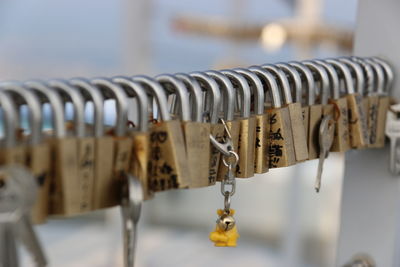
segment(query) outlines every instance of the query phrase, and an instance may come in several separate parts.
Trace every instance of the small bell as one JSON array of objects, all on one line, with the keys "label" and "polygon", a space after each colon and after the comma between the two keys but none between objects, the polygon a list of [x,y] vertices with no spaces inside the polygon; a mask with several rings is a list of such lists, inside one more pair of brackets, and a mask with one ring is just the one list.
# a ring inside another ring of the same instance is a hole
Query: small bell
[{"label": "small bell", "polygon": [[216,227],[214,231],[210,233],[210,240],[218,247],[235,247],[237,244],[237,240],[239,237],[236,226],[235,220],[232,215],[236,212],[232,209],[230,209],[228,214],[226,211],[220,209],[216,211],[219,216]]}]

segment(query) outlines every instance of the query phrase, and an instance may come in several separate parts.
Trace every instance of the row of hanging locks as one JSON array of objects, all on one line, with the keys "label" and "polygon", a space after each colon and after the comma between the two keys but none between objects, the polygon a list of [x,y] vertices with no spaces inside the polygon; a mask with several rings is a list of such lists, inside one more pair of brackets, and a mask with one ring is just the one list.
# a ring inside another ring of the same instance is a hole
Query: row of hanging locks
[{"label": "row of hanging locks", "polygon": [[[224,70],[159,75],[153,78],[142,76],[84,79],[14,82],[0,83],[0,103],[4,136],[0,145],[0,206],[5,233],[12,233],[17,224],[21,228],[16,234],[27,246],[39,266],[46,266],[46,260],[31,223],[43,223],[53,216],[74,216],[88,212],[120,205],[122,210],[125,244],[125,266],[132,266],[135,231],[128,225],[137,225],[142,201],[152,198],[156,192],[209,186],[221,181],[221,192],[224,198],[224,208],[218,211],[217,225],[209,238],[218,246],[235,246],[238,235],[230,201],[235,191],[235,178],[251,178],[256,174],[266,173],[269,169],[289,166],[309,160],[319,159],[315,189],[320,190],[323,163],[329,152],[344,152],[350,149],[379,148],[384,146],[386,119],[394,121],[398,110],[395,105],[391,109],[388,94],[393,81],[393,73],[389,64],[378,58],[341,57],[343,58],[272,64]],[[104,124],[104,102],[111,99],[116,112],[115,125]],[[128,109],[134,97],[137,117],[133,122],[128,117]],[[65,108],[68,104],[73,110],[72,120],[67,120]],[[11,250],[3,260],[10,262],[17,261]],[[94,117],[85,120],[88,102]],[[43,120],[51,120],[51,128],[43,127]],[[398,172],[392,159],[391,171]],[[10,237],[7,244],[11,247],[14,239]]]}]

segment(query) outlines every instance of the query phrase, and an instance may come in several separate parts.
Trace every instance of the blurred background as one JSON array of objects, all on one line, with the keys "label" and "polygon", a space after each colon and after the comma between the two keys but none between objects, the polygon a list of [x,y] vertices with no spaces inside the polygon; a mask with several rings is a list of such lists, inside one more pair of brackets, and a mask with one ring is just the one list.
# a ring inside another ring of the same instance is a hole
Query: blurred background
[{"label": "blurred background", "polygon": [[[25,80],[29,78],[68,78],[78,76],[109,76],[123,74],[153,74],[224,68],[309,58],[348,55],[352,48],[352,37],[356,16],[357,0],[199,0],[119,0],[115,1],[95,0],[80,1],[76,0],[0,0],[0,71],[2,80]],[[224,205],[219,186],[199,189],[164,192],[144,204],[140,223],[136,262],[138,266],[280,266],[334,266],[339,218],[340,199],[343,168],[343,155],[333,153],[325,163],[322,191],[317,195],[313,188],[317,167],[317,160],[286,168],[273,170],[266,174],[239,181],[232,202],[240,236],[238,248],[214,248],[207,235],[215,228],[216,210]],[[121,222],[119,208],[114,208],[67,220],[53,220],[37,228],[52,266],[122,266]],[[31,266],[31,259],[24,254],[23,266]]]}]

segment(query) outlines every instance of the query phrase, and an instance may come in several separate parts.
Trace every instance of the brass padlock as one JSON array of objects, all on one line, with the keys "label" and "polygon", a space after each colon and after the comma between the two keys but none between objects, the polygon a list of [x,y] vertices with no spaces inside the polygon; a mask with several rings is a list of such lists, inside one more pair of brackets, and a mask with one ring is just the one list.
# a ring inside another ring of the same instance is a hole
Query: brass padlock
[{"label": "brass padlock", "polygon": [[[333,144],[331,147],[331,151],[338,152],[345,152],[350,149],[350,141],[348,120],[348,116],[347,99],[344,97],[340,97],[340,81],[338,73],[332,65],[321,60],[313,60],[324,68],[327,72],[330,81],[331,97],[329,100],[329,104],[324,104],[323,113],[324,116],[330,114],[335,121],[335,128]],[[327,98],[322,97],[322,102],[327,103]]]},{"label": "brass padlock", "polygon": [[368,146],[369,141],[367,125],[366,118],[364,112],[364,108],[362,104],[362,97],[359,93],[355,92],[352,75],[348,67],[344,64],[337,60],[331,59],[326,59],[325,61],[333,66],[338,72],[341,77],[343,77],[345,83],[347,104],[348,104],[349,115],[348,120],[349,126],[350,140],[350,144],[352,148],[362,148]]},{"label": "brass padlock", "polygon": [[251,93],[249,85],[245,78],[240,74],[231,70],[222,70],[221,73],[228,77],[236,90],[235,94],[240,96],[240,103],[238,103],[239,109],[239,116],[234,120],[238,120],[240,124],[240,130],[238,140],[238,148],[239,162],[236,167],[236,178],[248,178],[254,176],[255,136],[256,132],[256,118],[252,116],[250,111],[251,105]]},{"label": "brass padlock", "polygon": [[[363,104],[367,122],[367,126],[369,138],[369,142],[368,147],[376,147],[376,142],[378,120],[378,114],[379,96],[376,90],[381,90],[383,86],[384,80],[384,75],[382,70],[380,66],[376,63],[372,61],[365,61],[361,59],[356,57],[352,57],[351,60],[348,58],[340,58],[341,61],[348,64],[355,72],[357,77],[356,81],[358,86],[357,87],[357,91],[364,96],[363,100]],[[359,88],[359,84],[365,84],[364,88]],[[358,81],[364,77],[365,83]],[[366,91],[367,92],[363,92],[365,87]],[[358,73],[362,71],[362,75]]]},{"label": "brass padlock", "polygon": [[266,112],[268,115],[268,121],[270,128],[268,144],[269,168],[274,168],[290,166],[296,163],[293,142],[292,131],[290,121],[289,112],[287,107],[282,107],[280,92],[274,76],[269,72],[258,66],[253,66],[248,69],[259,76],[258,77],[262,79],[265,90],[269,90],[269,99],[265,97],[266,101],[270,100],[272,106],[266,106]]},{"label": "brass padlock", "polygon": [[128,132],[128,97],[123,88],[122,87],[106,78],[95,78],[90,80],[90,83],[99,88],[103,95],[103,99],[113,99],[115,102],[116,114],[115,125],[112,129],[110,134],[113,138],[114,146],[113,153],[114,151],[113,160],[113,169],[112,178],[109,182],[108,188],[109,192],[108,196],[106,196],[106,200],[104,200],[106,207],[110,207],[120,205],[121,195],[121,190],[126,174],[130,169],[131,159],[133,148],[133,142]]},{"label": "brass padlock", "polygon": [[[89,210],[96,210],[110,207],[109,198],[111,185],[113,181],[114,142],[113,138],[105,133],[104,120],[104,98],[100,90],[88,80],[80,78],[70,79],[69,83],[78,89],[87,102],[89,101],[93,103],[93,125],[91,125],[91,135],[94,140],[93,163],[92,171],[93,175],[93,179],[86,179],[87,183],[86,183],[90,190],[87,196],[90,200]],[[83,172],[89,174],[89,167]]]},{"label": "brass padlock", "polygon": [[[310,156],[310,143],[309,145],[310,140],[309,136],[310,128],[312,128],[310,124],[310,116],[312,116],[310,113],[310,109],[314,109],[314,114],[317,113],[321,114],[321,111],[316,111],[314,107],[321,108],[321,105],[315,105],[315,83],[314,79],[313,74],[309,68],[302,63],[293,61],[288,63],[292,67],[296,68],[300,75],[300,80],[301,78],[302,85],[306,87],[306,95],[305,93],[306,98],[302,107],[302,111],[303,123],[305,128],[305,132],[307,140],[307,147]],[[296,96],[296,101],[298,100],[298,96]],[[300,93],[303,94],[303,92]]]},{"label": "brass padlock", "polygon": [[[209,155],[210,151],[210,140],[209,142],[210,130],[209,125],[201,122],[201,115],[198,122],[191,121],[191,115],[188,90],[183,82],[178,78],[168,74],[164,74],[156,77],[156,79],[164,88],[169,93],[176,94],[175,102],[174,104],[179,107],[179,118],[181,121],[184,137],[186,154],[190,175],[190,182],[188,186],[190,188],[208,186]],[[195,80],[189,76],[188,78],[198,85],[197,90],[200,90],[197,93],[201,98],[195,100],[197,106],[201,107],[202,100],[202,94],[201,89]]]},{"label": "brass padlock", "polygon": [[254,172],[259,174],[268,172],[269,167],[268,160],[268,145],[269,131],[268,114],[264,113],[264,99],[265,101],[263,85],[261,79],[254,73],[246,69],[241,68],[237,68],[233,71],[235,71],[245,77],[250,86],[250,89],[252,89],[252,94],[254,101],[253,107],[253,111],[256,122],[255,140],[254,147],[255,151],[254,162]]},{"label": "brass padlock", "polygon": [[[52,181],[50,196],[50,207],[49,214],[54,215],[72,216],[81,213],[82,191],[80,178],[78,174],[78,163],[79,165],[78,153],[79,149],[78,144],[78,139],[85,137],[84,116],[84,101],[81,95],[67,83],[60,80],[52,80],[46,83],[50,88],[56,92],[67,102],[72,103],[73,109],[73,131],[69,130],[66,136],[56,136],[54,132],[53,146],[54,156],[55,157],[53,173],[54,177]],[[61,100],[52,100],[60,103],[58,105],[65,106]],[[67,128],[64,117],[62,122]]]},{"label": "brass padlock", "polygon": [[149,100],[146,91],[138,82],[134,82],[131,78],[123,76],[112,77],[111,80],[121,86],[125,91],[128,96],[136,98],[137,109],[136,110],[137,118],[133,126],[128,129],[128,134],[132,140],[133,147],[129,172],[140,180],[141,186],[143,193],[144,200],[148,200],[154,196],[154,192],[150,188],[148,176],[148,162],[150,158],[150,145],[149,124],[148,120],[149,116],[148,107],[149,109]]},{"label": "brass padlock", "polygon": [[[234,117],[235,91],[231,82],[227,77],[220,73],[216,71],[206,71],[205,73],[215,80],[218,85],[222,97],[221,98],[222,105],[218,108],[222,110],[221,116],[224,120],[229,131],[231,136],[230,137],[232,141],[233,145],[235,151],[238,151],[239,139],[240,128],[240,124],[239,120],[235,120]],[[227,173],[228,169],[220,159],[217,177],[217,181],[222,181]],[[227,138],[225,130],[223,138]],[[241,164],[239,160],[239,164]]]},{"label": "brass padlock", "polygon": [[384,131],[386,123],[386,116],[389,106],[390,102],[389,94],[392,88],[393,84],[394,76],[393,71],[390,65],[385,61],[379,58],[373,57],[372,60],[378,63],[382,67],[385,77],[385,84],[382,91],[378,91],[379,99],[377,119],[377,129],[376,143],[377,147],[383,147],[385,143],[385,135]]},{"label": "brass padlock", "polygon": [[[40,145],[32,149],[31,160],[31,168],[38,178],[39,186],[37,201],[32,211],[32,223],[44,223],[49,213],[51,201],[50,197],[52,193],[50,187],[54,185],[55,164],[51,164],[51,155],[55,155],[56,151],[54,144],[54,138],[47,135],[43,143]],[[31,90],[40,98],[42,103],[49,103],[52,113],[52,136],[59,138],[65,138],[66,134],[64,119],[64,113],[62,100],[58,94],[43,83],[39,81],[32,80],[25,82],[25,86]]]},{"label": "brass padlock", "polygon": [[[289,105],[290,113],[295,114],[299,114],[302,116],[294,115],[295,119],[292,119],[292,123],[295,122],[295,126],[292,126],[293,132],[293,137],[295,146],[296,160],[298,162],[304,161],[308,159],[308,147],[306,131],[304,123],[303,115],[302,102],[302,83],[300,75],[296,68],[293,67],[287,63],[278,63],[274,64],[285,73],[286,73],[288,81],[290,81],[291,88],[292,92],[292,99],[295,98],[294,103]],[[293,115],[290,116],[293,117]]]},{"label": "brass padlock", "polygon": [[284,72],[278,68],[270,64],[266,64],[261,67],[273,73],[277,79],[278,83],[281,88],[284,101],[284,107],[288,109],[290,121],[290,123],[292,130],[293,143],[296,161],[297,162],[301,162],[308,159],[308,155],[307,142],[305,132],[305,128],[303,122],[302,116],[301,103],[293,103],[290,85],[286,76]]},{"label": "brass padlock", "polygon": [[[200,72],[193,72],[188,74],[197,81],[202,89],[205,90],[205,97],[203,97],[203,101],[200,113],[203,121],[210,124],[210,137],[214,138],[218,142],[222,142],[224,135],[224,127],[222,123],[218,123],[218,113],[220,106],[221,96],[218,85],[215,80],[208,75],[204,73]],[[209,162],[208,185],[213,185],[217,182],[218,171],[220,164],[221,155],[217,148],[210,144]],[[207,115],[203,117],[203,113]],[[204,107],[207,110],[203,111]],[[207,101],[204,105],[205,99]],[[203,91],[201,95],[204,95]]]},{"label": "brass padlock", "polygon": [[[309,158],[310,160],[314,159],[319,158],[319,127],[321,122],[323,111],[323,106],[320,100],[316,101],[315,92],[318,90],[315,86],[310,92],[308,96],[309,112],[309,123],[308,138]],[[312,61],[303,61],[302,63],[313,72],[314,81],[319,85],[318,91],[326,91],[328,90],[323,88],[329,88],[329,78],[327,73],[324,68],[320,65]]]},{"label": "brass padlock", "polygon": [[11,96],[6,92],[0,90],[0,106],[2,111],[3,117],[3,127],[4,137],[1,143],[0,156],[0,165],[14,164],[18,164],[22,165],[25,164],[25,152],[24,146],[18,144],[16,135],[19,122],[18,110]]},{"label": "brass padlock", "polygon": [[203,187],[209,185],[210,155],[211,151],[210,138],[210,123],[206,122],[203,122],[203,92],[199,82],[188,74],[179,73],[174,75],[183,82],[189,93],[189,101],[191,109],[190,112],[190,120],[182,122],[183,127],[185,134],[185,140],[188,158],[192,180],[191,187]]},{"label": "brass padlock", "polygon": [[167,99],[164,90],[160,84],[151,78],[144,76],[135,76],[131,78],[142,85],[148,93],[152,95],[156,100],[160,115],[160,121],[152,125],[150,132],[150,159],[148,163],[148,175],[150,190],[154,192],[180,188],[187,188],[190,184],[191,180],[186,157],[184,136],[183,135],[181,126],[179,120],[172,120],[168,110]]}]

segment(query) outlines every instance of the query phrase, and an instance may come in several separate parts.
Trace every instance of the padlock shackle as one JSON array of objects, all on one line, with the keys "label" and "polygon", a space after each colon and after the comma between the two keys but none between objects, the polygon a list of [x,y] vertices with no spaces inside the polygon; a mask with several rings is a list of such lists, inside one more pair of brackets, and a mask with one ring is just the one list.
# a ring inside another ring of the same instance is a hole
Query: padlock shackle
[{"label": "padlock shackle", "polygon": [[46,82],[50,87],[58,91],[62,96],[66,96],[73,106],[74,110],[74,115],[73,113],[74,118],[75,136],[79,138],[85,137],[85,133],[84,110],[84,100],[82,96],[75,87],[71,86],[67,82],[62,80],[57,79],[55,80],[51,80]]},{"label": "padlock shackle", "polygon": [[52,123],[54,134],[52,135],[58,138],[63,138],[66,136],[65,121],[63,105],[63,101],[59,94],[46,85],[43,81],[37,80],[30,80],[23,83],[26,87],[36,93],[40,98],[44,98],[44,101],[49,103],[52,110]]},{"label": "padlock shackle", "polygon": [[219,89],[219,87],[216,81],[208,75],[202,72],[193,72],[188,74],[200,83],[201,88],[207,89],[206,98],[203,98],[203,100],[204,101],[211,99],[211,105],[208,110],[210,111],[210,123],[213,124],[217,124],[219,118],[218,113],[220,105],[221,99],[221,93]]},{"label": "padlock shackle", "polygon": [[[269,72],[265,70],[258,66],[252,66],[248,68],[251,72],[255,73],[260,79],[264,81],[264,83],[268,88],[265,90],[269,89],[270,97],[271,95],[272,106],[275,108],[280,108],[282,105],[281,97],[279,89],[274,76]],[[264,99],[267,100],[267,98]]]},{"label": "padlock shackle", "polygon": [[190,121],[190,107],[189,96],[188,91],[183,82],[179,79],[170,74],[161,74],[155,77],[155,78],[163,87],[168,93],[171,93],[176,95],[180,105],[179,104],[180,112],[180,116],[179,116],[182,121]]},{"label": "padlock shackle", "polygon": [[[302,63],[310,69],[313,73],[317,74],[319,82],[320,82],[320,93],[321,97],[320,104],[324,105],[328,103],[329,86],[329,77],[325,69],[320,65],[312,61],[302,61]],[[315,81],[316,80],[314,75],[313,74],[314,80]]]},{"label": "padlock shackle", "polygon": [[111,77],[111,81],[121,86],[129,97],[137,97],[137,104],[138,124],[138,128],[140,132],[147,132],[149,125],[148,121],[149,119],[149,99],[145,89],[140,83],[134,81],[128,77],[124,76],[116,76],[112,78]]},{"label": "padlock shackle", "polygon": [[19,99],[21,99],[27,106],[29,110],[29,117],[30,137],[28,141],[29,145],[35,145],[39,144],[42,140],[42,111],[39,98],[32,92],[30,91],[20,83],[16,82],[2,82],[0,85],[0,89],[7,91],[12,93],[12,95],[17,95]]},{"label": "padlock shackle", "polygon": [[264,114],[264,101],[265,101],[263,85],[262,82],[258,76],[252,72],[247,69],[241,68],[236,68],[232,70],[240,74],[246,79],[249,84],[252,91],[252,95],[254,96],[254,112],[256,115],[260,115]]},{"label": "padlock shackle", "polygon": [[338,60],[334,59],[324,59],[324,61],[330,64],[335,67],[339,75],[340,78],[341,76],[344,80],[346,92],[349,94],[353,94],[356,93],[355,90],[351,73],[349,67],[348,67],[343,63]]},{"label": "padlock shackle", "polygon": [[375,92],[371,91],[371,94],[384,95],[386,95],[385,88],[385,81],[386,83],[384,70],[382,66],[376,62],[369,59],[364,59],[363,62],[364,62],[372,68],[373,70],[374,77],[376,77],[376,88]]},{"label": "padlock shackle", "polygon": [[183,82],[189,93],[189,101],[191,109],[191,120],[195,122],[202,122],[203,118],[202,119],[203,105],[203,92],[199,83],[196,79],[187,74],[183,73],[177,73],[173,75]]},{"label": "padlock shackle", "polygon": [[[330,92],[330,96],[331,98],[336,100],[340,98],[340,82],[338,74],[334,67],[330,64],[318,59],[313,59],[315,60],[310,60],[320,65],[326,70],[329,80],[330,86],[329,86],[331,90]],[[329,91],[327,91],[326,94],[329,94]]]},{"label": "padlock shackle", "polygon": [[234,71],[230,70],[221,70],[219,72],[226,76],[231,82],[233,86],[233,88],[236,88],[239,93],[241,99],[240,112],[240,116],[243,118],[249,118],[251,113],[251,93],[249,85],[246,79],[240,74]]},{"label": "padlock shackle", "polygon": [[209,71],[205,71],[205,73],[215,80],[217,83],[221,92],[224,92],[220,95],[222,96],[223,108],[223,119],[226,121],[232,121],[234,118],[235,93],[235,91],[231,82],[227,77],[220,73],[216,71],[212,70],[207,70]]},{"label": "padlock shackle", "polygon": [[384,71],[385,75],[385,85],[383,94],[388,95],[389,95],[392,89],[394,80],[394,73],[392,67],[385,61],[384,60],[377,57],[372,57],[371,59],[381,65]]},{"label": "padlock shackle", "polygon": [[337,59],[339,60],[339,61],[347,65],[351,71],[352,75],[353,76],[356,83],[356,92],[360,94],[360,95],[364,95],[365,91],[364,93],[365,82],[363,70],[360,64],[349,59],[350,58],[341,57]]},{"label": "padlock shackle", "polygon": [[16,146],[16,131],[19,124],[18,111],[11,96],[6,92],[0,90],[0,107],[2,110],[2,116],[4,136],[4,142],[2,143],[2,147],[7,148],[11,148]]},{"label": "padlock shackle", "polygon": [[84,78],[74,78],[69,80],[69,83],[73,86],[79,89],[84,97],[86,97],[85,101],[91,101],[93,104],[94,115],[93,119],[94,123],[94,127],[93,132],[95,137],[99,137],[104,136],[105,131],[104,130],[104,100],[103,96],[97,87],[91,84],[90,81]]},{"label": "padlock shackle", "polygon": [[302,82],[299,73],[296,68],[287,63],[280,62],[280,63],[273,64],[277,66],[277,67],[287,74],[287,77],[291,77],[290,78],[293,82],[292,84],[294,89],[293,91],[295,95],[295,102],[300,103],[302,102]]},{"label": "padlock shackle", "polygon": [[[313,105],[315,102],[315,84],[313,76],[313,74],[310,70],[310,69],[300,62],[293,61],[288,64],[295,68],[296,68],[301,75],[300,78],[304,77],[305,78],[305,82],[307,85],[307,99],[306,104],[309,105]],[[302,85],[303,87],[303,82]]]},{"label": "padlock shackle", "polygon": [[155,80],[152,78],[142,75],[138,75],[140,76],[132,76],[131,79],[136,82],[140,83],[146,91],[146,92],[154,97],[157,103],[158,110],[160,114],[160,117],[162,121],[167,121],[171,120],[171,117],[168,108],[167,97],[162,86]]},{"label": "padlock shackle", "polygon": [[100,89],[103,94],[104,99],[110,98],[116,100],[116,105],[117,113],[115,125],[115,135],[119,137],[126,135],[128,126],[127,127],[128,121],[128,97],[123,88],[117,84],[110,81],[108,78],[98,77],[96,78],[90,79],[90,83],[96,86]]},{"label": "padlock shackle", "polygon": [[[361,66],[363,71],[364,77],[366,77],[366,81],[364,83],[364,89],[366,89],[366,95],[370,96],[371,95],[377,94],[378,89],[379,90],[383,90],[384,78],[383,70],[381,69],[379,65],[377,70],[369,63],[365,61],[361,58],[354,56],[350,56],[352,57],[345,57],[357,63]],[[376,92],[373,91],[376,90]]]},{"label": "padlock shackle", "polygon": [[277,81],[278,86],[281,90],[283,96],[284,102],[284,104],[289,104],[293,103],[293,99],[292,96],[289,82],[285,74],[282,70],[275,66],[271,64],[265,64],[260,67],[267,71],[271,72],[278,82]]}]

